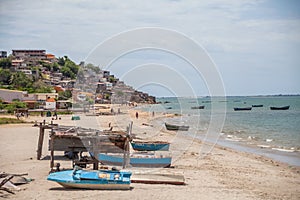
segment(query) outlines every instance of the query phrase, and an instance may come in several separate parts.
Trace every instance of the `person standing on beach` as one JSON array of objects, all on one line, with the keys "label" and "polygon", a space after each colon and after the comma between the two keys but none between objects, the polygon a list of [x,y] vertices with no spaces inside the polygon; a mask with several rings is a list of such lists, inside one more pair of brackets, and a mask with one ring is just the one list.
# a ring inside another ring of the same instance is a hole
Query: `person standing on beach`
[{"label": "person standing on beach", "polygon": [[136,119],[138,119],[138,112],[136,112]]}]

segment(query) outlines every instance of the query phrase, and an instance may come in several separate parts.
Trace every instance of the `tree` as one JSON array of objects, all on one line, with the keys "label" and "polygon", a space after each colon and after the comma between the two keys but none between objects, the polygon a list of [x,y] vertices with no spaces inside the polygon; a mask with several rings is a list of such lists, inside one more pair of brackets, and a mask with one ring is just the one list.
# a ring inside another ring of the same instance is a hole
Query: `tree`
[{"label": "tree", "polygon": [[11,76],[10,83],[14,88],[21,89],[22,91],[22,89],[31,87],[33,82],[32,79],[30,79],[27,75],[22,72],[17,72],[15,73]]},{"label": "tree", "polygon": [[72,96],[72,92],[69,90],[65,90],[67,91],[62,91],[58,92],[58,100],[67,100],[71,98]]},{"label": "tree", "polygon": [[96,74],[99,74],[101,70],[99,67],[93,65],[93,64],[90,63],[86,65],[86,68],[89,69],[93,70]]},{"label": "tree", "polygon": [[60,66],[64,66],[65,65],[65,61],[64,57],[59,57],[58,59],[58,63]]},{"label": "tree", "polygon": [[79,66],[74,63],[74,62],[67,58],[65,61],[65,65],[64,66],[69,68],[74,74],[77,74],[79,69]]},{"label": "tree", "polygon": [[58,63],[54,62],[56,63],[52,63],[52,67],[53,71],[57,71],[55,72],[59,71],[60,68]]},{"label": "tree", "polygon": [[3,58],[1,59],[0,60],[0,68],[10,69],[9,68],[11,67],[11,63],[12,63],[10,58]]},{"label": "tree", "polygon": [[49,86],[41,80],[37,80],[39,81],[34,82],[32,86],[33,91],[37,93],[47,93],[51,92],[53,88],[50,86]]},{"label": "tree", "polygon": [[60,71],[61,71],[61,72],[63,75],[72,79],[75,79],[76,77],[74,73],[70,70],[71,69],[65,66],[63,66]]},{"label": "tree", "polygon": [[0,84],[3,85],[9,85],[10,83],[10,79],[12,75],[12,74],[9,69],[4,69],[0,68]]}]

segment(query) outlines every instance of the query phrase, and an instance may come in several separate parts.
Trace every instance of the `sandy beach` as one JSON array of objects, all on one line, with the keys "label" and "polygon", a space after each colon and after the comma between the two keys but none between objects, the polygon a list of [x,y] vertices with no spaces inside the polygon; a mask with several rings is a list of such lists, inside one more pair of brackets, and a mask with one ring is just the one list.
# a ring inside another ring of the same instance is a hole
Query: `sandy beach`
[{"label": "sandy beach", "polygon": [[[0,190],[0,196],[10,199],[80,199],[150,199],[162,200],[169,199],[280,199],[300,199],[300,168],[277,162],[270,159],[255,155],[237,151],[227,148],[217,146],[206,156],[200,156],[201,142],[188,137],[183,134],[170,131],[151,123],[156,117],[169,117],[161,113],[156,113],[154,118],[150,113],[144,113],[140,111],[138,119],[134,116],[136,111],[123,106],[114,108],[116,110],[121,109],[121,114],[105,116],[87,116],[80,114],[82,120],[72,121],[70,115],[59,116],[62,120],[54,120],[54,123],[102,129],[108,129],[110,124],[114,130],[124,130],[130,121],[133,121],[133,133],[142,138],[156,140],[171,141],[171,151],[173,155],[173,168],[162,169],[158,171],[180,174],[184,175],[186,184],[181,186],[159,184],[155,185],[132,183],[132,189],[128,191],[113,191],[91,190],[66,189],[53,182],[47,181],[46,179],[50,169],[49,154],[47,141],[49,134],[45,134],[42,160],[36,160],[39,129],[30,124],[6,125],[0,125],[0,150],[0,172],[17,174],[28,173],[28,177],[35,180],[31,182],[20,186],[21,190],[12,195]],[[55,161],[60,163],[62,168],[71,168],[71,160],[60,159]],[[44,118],[49,123],[51,118],[30,116],[25,120],[42,122]],[[54,153],[58,155],[64,152]]]}]

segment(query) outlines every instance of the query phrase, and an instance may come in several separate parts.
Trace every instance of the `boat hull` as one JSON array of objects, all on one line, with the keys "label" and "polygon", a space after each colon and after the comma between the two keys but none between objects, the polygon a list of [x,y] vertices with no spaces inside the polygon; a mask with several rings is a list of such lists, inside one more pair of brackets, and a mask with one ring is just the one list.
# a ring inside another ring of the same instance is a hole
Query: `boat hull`
[{"label": "boat hull", "polygon": [[134,150],[141,151],[168,151],[169,149],[170,143],[164,142],[131,142],[131,144]]},{"label": "boat hull", "polygon": [[290,106],[284,106],[282,107],[270,107],[271,110],[288,110]]},{"label": "boat hull", "polygon": [[[161,168],[170,167],[171,165],[171,157],[154,157],[154,155],[148,155],[150,156],[145,155],[141,157],[130,157],[130,161],[129,163],[132,167],[136,167],[155,168]],[[99,154],[98,155],[98,160],[102,163],[108,165],[118,166],[122,166],[123,164],[123,155],[110,155],[101,153]]]},{"label": "boat hull", "polygon": [[204,109],[206,107],[204,106],[194,106],[196,107],[191,107],[191,109]]},{"label": "boat hull", "polygon": [[189,126],[182,126],[169,124],[165,123],[166,129],[168,130],[179,131],[177,130],[184,131],[188,131],[189,130]]},{"label": "boat hull", "polygon": [[252,107],[246,107],[242,108],[234,108],[234,111],[248,111],[252,110]]}]

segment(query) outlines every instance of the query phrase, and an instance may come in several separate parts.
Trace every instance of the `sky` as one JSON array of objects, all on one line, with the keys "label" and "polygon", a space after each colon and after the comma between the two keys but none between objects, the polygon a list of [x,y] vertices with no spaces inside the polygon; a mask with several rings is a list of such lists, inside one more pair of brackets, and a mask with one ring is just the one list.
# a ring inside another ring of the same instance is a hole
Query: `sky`
[{"label": "sky", "polygon": [[[43,49],[59,57],[66,55],[76,62],[89,61],[89,55],[93,54],[100,44],[117,35],[132,30],[150,27],[160,28],[166,30],[171,30],[190,39],[203,48],[207,55],[206,59],[211,59],[215,66],[222,83],[226,95],[261,95],[284,94],[300,94],[300,1],[294,0],[283,1],[279,0],[212,0],[208,1],[186,0],[164,0],[142,1],[136,0],[120,1],[62,0],[49,0],[45,1],[25,0],[0,0],[0,49],[11,53],[11,49]],[[142,49],[120,56],[110,67],[111,72],[136,88],[157,96],[168,96],[172,95],[187,96],[195,95],[200,96],[210,95],[212,85],[205,73],[197,73],[191,64],[174,53],[157,49]],[[174,42],[174,44],[183,45],[169,37],[166,42]],[[105,64],[99,63],[92,63],[102,68],[106,68]],[[184,47],[185,51],[189,51],[189,47]],[[147,82],[140,82],[147,78]],[[166,78],[170,81],[164,83]]]}]

